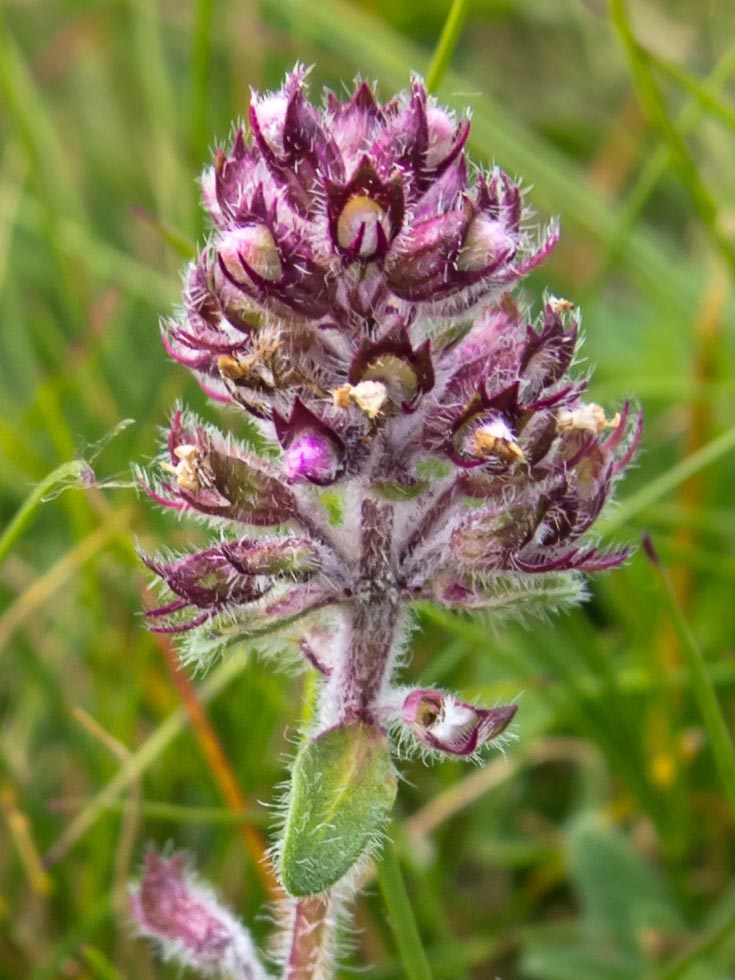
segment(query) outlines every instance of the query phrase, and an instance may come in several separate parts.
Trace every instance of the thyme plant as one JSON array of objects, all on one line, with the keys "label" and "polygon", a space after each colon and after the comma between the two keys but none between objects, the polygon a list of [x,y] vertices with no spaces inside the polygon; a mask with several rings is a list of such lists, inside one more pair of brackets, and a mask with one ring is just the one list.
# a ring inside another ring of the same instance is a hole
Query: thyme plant
[{"label": "thyme plant", "polygon": [[[297,66],[278,92],[253,96],[248,122],[203,175],[203,196],[214,230],[186,277],[183,313],[163,325],[168,353],[195,373],[206,393],[253,419],[271,450],[260,454],[177,407],[163,454],[156,471],[140,477],[158,503],[212,524],[214,541],[204,551],[144,558],[167,592],[163,604],[147,613],[152,630],[182,634],[183,659],[201,666],[236,643],[280,656],[289,644],[319,677],[317,707],[294,761],[282,830],[273,858],[284,891],[274,968],[283,980],[326,980],[334,975],[337,926],[388,823],[397,788],[396,761],[408,753],[474,758],[510,724],[516,706],[477,706],[447,691],[399,686],[415,602],[428,600],[456,610],[524,615],[578,602],[584,591],[581,573],[609,568],[624,560],[625,551],[605,552],[587,535],[639,442],[640,418],[627,403],[610,419],[600,406],[583,401],[586,379],[573,370],[579,323],[571,302],[549,296],[535,317],[512,294],[514,286],[549,254],[559,237],[555,224],[537,238],[518,186],[501,171],[469,167],[464,148],[471,124],[439,106],[419,81],[383,105],[364,81],[345,102],[328,92],[320,108],[307,99],[305,70]],[[140,930],[199,973],[257,980],[270,976],[246,931],[177,856],[165,859],[152,854],[131,899]]]}]

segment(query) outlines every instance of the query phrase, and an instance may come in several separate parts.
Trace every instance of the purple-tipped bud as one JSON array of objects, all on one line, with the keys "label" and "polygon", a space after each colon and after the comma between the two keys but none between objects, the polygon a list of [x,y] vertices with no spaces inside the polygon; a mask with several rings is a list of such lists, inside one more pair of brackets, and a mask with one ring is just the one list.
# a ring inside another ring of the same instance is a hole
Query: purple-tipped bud
[{"label": "purple-tipped bud", "polygon": [[414,736],[432,749],[454,756],[463,757],[469,756],[501,734],[509,725],[517,710],[515,705],[485,709],[459,701],[449,694],[431,689],[417,689],[410,692],[403,701],[401,712],[401,720]]},{"label": "purple-tipped bud", "polygon": [[352,386],[358,386],[367,382],[378,382],[385,388],[385,397],[406,409],[414,405],[419,396],[432,388],[435,382],[430,345],[428,340],[416,350],[412,348],[406,328],[400,324],[393,330],[388,332],[382,340],[376,343],[364,342],[358,350],[350,366],[348,377]]},{"label": "purple-tipped bud", "polygon": [[344,471],[344,450],[338,436],[297,398],[288,420],[274,412],[274,423],[277,436],[284,450],[284,469],[289,480],[293,482],[309,482],[323,487],[333,483]]},{"label": "purple-tipped bud", "polygon": [[234,282],[245,284],[253,280],[252,272],[261,279],[271,282],[278,281],[282,275],[282,266],[277,246],[271,230],[264,224],[255,224],[233,230],[225,234],[220,241],[217,248],[219,258],[229,276]]},{"label": "purple-tipped bud", "polygon": [[251,106],[251,122],[256,122],[259,134],[272,152],[280,156],[284,153],[283,137],[288,106],[288,98],[280,92],[275,92],[254,99]]},{"label": "purple-tipped bud", "polygon": [[433,167],[445,160],[452,150],[457,138],[457,125],[450,113],[438,106],[429,106],[426,111],[426,118],[428,133],[428,146],[426,160],[428,166]]},{"label": "purple-tipped bud", "polygon": [[259,961],[249,934],[230,912],[221,906],[210,889],[199,883],[188,868],[182,854],[176,854],[166,860],[150,851],[146,857],[145,874],[130,895],[131,908],[141,933],[160,944],[164,957],[195,969],[205,976],[230,976],[239,980],[267,980],[267,975]]},{"label": "purple-tipped bud", "polygon": [[379,203],[365,195],[359,194],[350,198],[344,206],[337,220],[336,228],[337,244],[345,252],[354,254],[363,259],[369,259],[375,256],[378,251],[384,249],[389,233],[389,217]]},{"label": "purple-tipped bud", "polygon": [[490,270],[511,259],[517,250],[514,238],[509,235],[503,223],[480,214],[472,223],[457,258],[457,268],[464,272],[477,272],[481,270]]},{"label": "purple-tipped bud", "polygon": [[284,452],[284,468],[289,479],[294,482],[306,481],[320,485],[327,485],[335,481],[341,470],[341,462],[333,441],[322,433],[309,429],[303,429]]}]

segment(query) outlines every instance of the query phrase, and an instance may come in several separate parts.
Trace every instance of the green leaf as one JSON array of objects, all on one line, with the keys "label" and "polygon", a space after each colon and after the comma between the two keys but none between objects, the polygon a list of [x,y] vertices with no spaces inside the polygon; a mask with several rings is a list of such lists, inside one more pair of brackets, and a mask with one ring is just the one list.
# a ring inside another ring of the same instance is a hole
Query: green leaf
[{"label": "green leaf", "polygon": [[286,821],[281,866],[283,885],[291,895],[306,896],[321,892],[341,879],[371,846],[389,818],[397,790],[397,780],[391,763],[389,746],[385,734],[376,727],[357,722],[330,730],[304,745],[297,756],[293,769],[291,793]]},{"label": "green leaf", "polygon": [[569,836],[569,854],[570,874],[585,909],[585,918],[591,939],[608,946],[612,945],[622,953],[641,955],[644,948],[644,936],[647,930],[674,936],[681,933],[682,924],[674,905],[656,874],[635,851],[621,832],[595,815],[579,816],[572,825]]},{"label": "green leaf", "polygon": [[587,947],[573,944],[555,943],[552,938],[543,943],[534,943],[523,958],[524,975],[541,980],[588,980],[593,977],[597,980],[631,980],[640,975],[641,969],[640,961],[623,956],[616,950],[607,950],[603,947]]}]

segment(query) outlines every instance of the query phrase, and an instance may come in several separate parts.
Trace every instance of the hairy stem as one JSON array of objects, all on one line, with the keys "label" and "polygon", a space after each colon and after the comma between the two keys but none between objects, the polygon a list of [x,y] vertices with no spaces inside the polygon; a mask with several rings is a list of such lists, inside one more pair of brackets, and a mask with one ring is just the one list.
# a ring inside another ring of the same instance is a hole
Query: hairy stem
[{"label": "hairy stem", "polygon": [[338,681],[340,688],[336,693],[339,699],[339,721],[344,722],[360,719],[370,724],[376,721],[376,703],[392,669],[392,652],[394,648],[398,613],[397,605],[389,601],[372,600],[366,603],[358,603],[350,611],[350,642]]},{"label": "hairy stem", "polygon": [[290,941],[283,980],[326,980],[333,974],[333,964],[335,923],[331,914],[333,901],[329,893],[296,900],[291,913],[290,934]]},{"label": "hairy stem", "polygon": [[354,598],[346,607],[346,626],[335,666],[324,689],[319,717],[321,730],[358,719],[370,724],[376,721],[375,705],[392,672],[398,636],[401,632],[399,594],[392,553],[393,511],[389,505],[365,500],[361,512],[361,556]]},{"label": "hairy stem", "polygon": [[[393,515],[391,506],[366,500],[361,509],[361,556],[355,596],[345,609],[345,626],[334,666],[326,677],[321,690],[318,724],[310,737],[314,737],[335,726],[359,720],[367,724],[377,724],[379,698],[390,680],[404,627],[398,600],[398,591],[393,569],[392,545]],[[349,897],[349,887],[344,880],[324,894],[294,901],[289,922],[288,952],[283,980],[329,980],[334,974],[334,954],[337,910]],[[320,651],[316,650],[313,657],[321,663]]]}]

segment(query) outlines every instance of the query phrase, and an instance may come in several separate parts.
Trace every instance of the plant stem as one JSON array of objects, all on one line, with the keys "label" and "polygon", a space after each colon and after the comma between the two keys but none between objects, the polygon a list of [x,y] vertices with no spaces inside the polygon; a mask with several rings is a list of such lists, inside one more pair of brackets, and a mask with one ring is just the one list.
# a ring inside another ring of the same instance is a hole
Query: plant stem
[{"label": "plant stem", "polygon": [[194,24],[192,33],[191,70],[191,108],[190,147],[193,154],[197,157],[206,150],[208,129],[208,103],[209,85],[212,51],[212,29],[215,11],[215,0],[196,0],[194,14]]},{"label": "plant stem", "polygon": [[[610,272],[616,260],[624,254],[624,249],[642,209],[669,165],[671,154],[668,144],[661,143],[647,159],[620,210],[618,219],[608,241],[605,258],[595,277],[596,286],[608,280]],[[713,95],[718,95],[735,68],[735,43],[731,43],[703,84]],[[701,115],[702,105],[696,98],[686,104],[675,120],[674,125],[681,136],[685,137],[693,130]]]},{"label": "plant stem", "polygon": [[435,92],[439,86],[448,66],[462,30],[469,8],[469,0],[454,0],[451,7],[443,28],[428,71],[426,81],[427,89],[431,92]]},{"label": "plant stem", "polygon": [[[396,655],[407,628],[405,617],[400,616],[392,555],[394,514],[392,506],[369,499],[362,503],[359,526],[353,531],[360,540],[359,566],[353,587],[355,597],[348,606],[338,645],[326,658],[316,651],[317,660],[334,661],[327,679],[318,689],[320,703],[310,712],[317,721],[307,736],[309,740],[336,727],[350,725],[357,721],[379,728],[377,705],[394,669]],[[324,980],[332,975],[337,914],[352,895],[356,884],[347,876],[324,893],[287,901],[288,923],[285,940],[287,952],[283,980]],[[408,980],[430,980],[431,976],[397,863],[390,864],[392,852],[388,847],[386,879],[382,884],[400,948],[405,957]]]},{"label": "plant stem", "polygon": [[421,939],[393,845],[390,841],[385,841],[377,871],[380,886],[388,911],[389,921],[395,937],[403,964],[407,980],[432,980],[432,972]]},{"label": "plant stem", "polygon": [[334,922],[331,912],[331,897],[327,894],[300,899],[294,902],[289,951],[282,980],[311,980],[325,976],[324,967],[329,968],[333,957],[334,937]]}]

